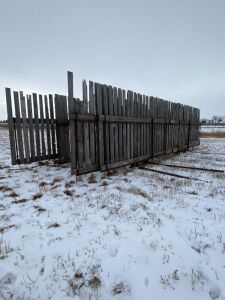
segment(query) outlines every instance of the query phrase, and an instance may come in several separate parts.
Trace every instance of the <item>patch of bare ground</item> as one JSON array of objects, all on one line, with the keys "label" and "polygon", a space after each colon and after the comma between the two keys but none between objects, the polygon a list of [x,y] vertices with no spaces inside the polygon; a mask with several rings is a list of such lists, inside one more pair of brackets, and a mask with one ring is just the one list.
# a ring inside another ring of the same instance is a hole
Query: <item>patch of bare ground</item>
[{"label": "patch of bare ground", "polygon": [[225,138],[225,130],[224,132],[222,131],[217,131],[213,132],[200,132],[200,137],[209,138]]}]

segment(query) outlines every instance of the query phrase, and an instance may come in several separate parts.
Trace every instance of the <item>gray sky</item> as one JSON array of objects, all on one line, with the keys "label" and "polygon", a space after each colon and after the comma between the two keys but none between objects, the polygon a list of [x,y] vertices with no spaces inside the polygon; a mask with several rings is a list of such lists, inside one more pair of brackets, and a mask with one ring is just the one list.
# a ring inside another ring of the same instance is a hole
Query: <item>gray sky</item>
[{"label": "gray sky", "polygon": [[24,92],[67,93],[67,70],[73,71],[75,79],[75,96],[81,96],[81,80],[85,79],[105,83],[146,94],[195,106],[200,108],[202,117],[207,117],[217,114],[225,114],[225,0],[78,0],[0,0],[0,119],[6,118],[4,87],[10,87],[15,90],[24,90]]}]

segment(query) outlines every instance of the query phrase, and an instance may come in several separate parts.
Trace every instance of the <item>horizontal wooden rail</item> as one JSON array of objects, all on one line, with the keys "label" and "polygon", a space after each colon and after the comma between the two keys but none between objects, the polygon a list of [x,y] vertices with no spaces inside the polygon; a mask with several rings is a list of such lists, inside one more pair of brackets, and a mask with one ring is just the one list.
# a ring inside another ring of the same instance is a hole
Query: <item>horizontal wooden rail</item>
[{"label": "horizontal wooden rail", "polygon": [[98,120],[103,122],[114,123],[133,123],[146,124],[150,124],[155,123],[153,124],[180,125],[185,125],[198,126],[200,122],[190,122],[179,120],[174,120],[155,118],[139,118],[135,117],[117,116],[104,115],[100,114],[101,115],[95,114],[97,115],[91,114],[70,114],[69,117],[71,120],[75,120],[83,122],[95,122]]}]

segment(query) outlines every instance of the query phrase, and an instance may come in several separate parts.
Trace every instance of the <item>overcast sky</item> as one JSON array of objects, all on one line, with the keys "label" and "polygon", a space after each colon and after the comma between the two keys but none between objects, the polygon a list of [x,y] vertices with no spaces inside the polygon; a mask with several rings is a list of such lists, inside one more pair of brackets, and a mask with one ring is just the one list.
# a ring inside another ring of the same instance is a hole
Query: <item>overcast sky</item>
[{"label": "overcast sky", "polygon": [[67,94],[67,70],[73,71],[75,79],[75,96],[81,96],[81,79],[93,80],[104,83],[173,101],[185,103],[200,108],[202,117],[209,117],[215,114],[225,115],[225,0],[0,0],[0,119],[6,118],[4,87],[10,87],[15,90],[24,90],[24,92],[53,93]]}]

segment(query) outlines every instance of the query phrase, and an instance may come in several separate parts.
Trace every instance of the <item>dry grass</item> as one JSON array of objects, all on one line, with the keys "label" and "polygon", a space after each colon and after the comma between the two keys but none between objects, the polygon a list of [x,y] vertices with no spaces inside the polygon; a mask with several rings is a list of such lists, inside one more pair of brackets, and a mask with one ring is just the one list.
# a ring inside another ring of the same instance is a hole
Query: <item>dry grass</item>
[{"label": "dry grass", "polygon": [[11,188],[7,186],[3,186],[5,185],[1,186],[0,187],[0,191],[5,192],[12,191],[12,188]]},{"label": "dry grass", "polygon": [[90,184],[94,184],[98,182],[97,181],[93,175],[91,175],[88,179],[88,183]]},{"label": "dry grass", "polygon": [[38,193],[32,196],[34,197],[31,199],[36,200],[42,197],[43,195],[40,193]]},{"label": "dry grass", "polygon": [[128,192],[133,194],[136,195],[142,196],[144,198],[148,198],[148,197],[147,193],[136,187],[132,187],[128,189]]},{"label": "dry grass", "polygon": [[43,187],[47,185],[47,182],[43,181],[41,183],[40,181],[39,187]]},{"label": "dry grass", "polygon": [[9,195],[9,197],[15,198],[19,196],[16,192],[12,191]]},{"label": "dry grass", "polygon": [[24,203],[28,201],[27,199],[20,199],[12,201],[13,204],[19,204]]},{"label": "dry grass", "polygon": [[65,190],[64,193],[66,195],[72,197],[73,196],[73,192],[69,190]]},{"label": "dry grass", "polygon": [[222,131],[218,131],[214,132],[200,132],[200,137],[207,138],[225,138],[225,130],[224,132]]},{"label": "dry grass", "polygon": [[36,209],[39,214],[45,212],[46,210],[46,209],[40,206],[36,205],[32,206],[35,208],[33,209]]},{"label": "dry grass", "polygon": [[50,228],[57,228],[61,226],[56,222],[51,224],[48,226],[48,230]]}]

